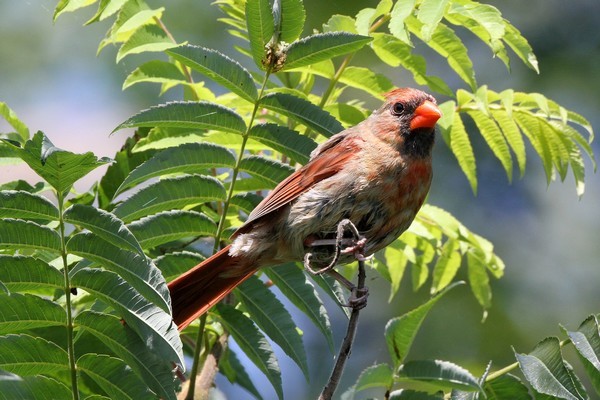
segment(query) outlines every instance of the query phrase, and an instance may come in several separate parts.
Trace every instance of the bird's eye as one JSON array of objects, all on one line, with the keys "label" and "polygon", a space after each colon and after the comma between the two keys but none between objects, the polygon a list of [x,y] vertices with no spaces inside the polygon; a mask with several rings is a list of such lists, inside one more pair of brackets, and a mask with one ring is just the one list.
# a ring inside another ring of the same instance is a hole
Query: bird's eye
[{"label": "bird's eye", "polygon": [[393,114],[399,115],[403,112],[405,108],[403,104],[399,102],[393,104],[392,109]]}]

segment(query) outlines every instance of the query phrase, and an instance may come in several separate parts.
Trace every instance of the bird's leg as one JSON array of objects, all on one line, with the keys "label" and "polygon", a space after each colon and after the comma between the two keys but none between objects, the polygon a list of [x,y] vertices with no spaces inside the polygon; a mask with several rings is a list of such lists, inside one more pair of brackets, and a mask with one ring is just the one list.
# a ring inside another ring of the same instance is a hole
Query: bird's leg
[{"label": "bird's leg", "polygon": [[[326,267],[316,270],[310,265],[311,253],[306,254],[304,260],[304,265],[307,270],[313,274],[317,275],[326,273],[332,277],[349,290],[351,294],[347,304],[343,305],[356,309],[361,309],[365,307],[367,303],[368,291],[367,287],[359,288],[350,281],[333,269],[337,263],[341,254],[353,254],[358,261],[362,262],[368,259],[364,254],[364,249],[366,242],[366,238],[362,237],[353,223],[348,219],[344,219],[338,225],[336,239],[322,239],[314,240],[308,245],[312,247],[324,245],[335,245],[335,251],[333,259]],[[351,239],[343,237],[346,230],[350,230],[354,237]]]}]

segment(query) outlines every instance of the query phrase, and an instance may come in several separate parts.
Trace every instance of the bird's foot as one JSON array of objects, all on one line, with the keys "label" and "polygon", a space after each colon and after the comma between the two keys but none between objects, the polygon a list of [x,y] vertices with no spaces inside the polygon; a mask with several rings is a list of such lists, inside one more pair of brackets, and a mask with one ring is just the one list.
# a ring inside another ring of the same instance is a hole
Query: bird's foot
[{"label": "bird's foot", "polygon": [[348,303],[342,306],[350,308],[360,310],[366,307],[367,303],[367,299],[369,295],[369,291],[367,287],[360,288],[355,287],[351,290],[351,294],[348,299]]}]

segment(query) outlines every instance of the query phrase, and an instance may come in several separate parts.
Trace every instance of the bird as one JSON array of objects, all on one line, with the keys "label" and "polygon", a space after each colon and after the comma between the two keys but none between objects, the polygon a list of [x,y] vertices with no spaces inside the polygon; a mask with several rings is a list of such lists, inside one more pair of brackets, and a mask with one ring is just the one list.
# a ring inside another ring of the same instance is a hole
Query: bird
[{"label": "bird", "polygon": [[[338,264],[350,263],[358,257],[367,257],[393,242],[409,227],[426,198],[432,181],[432,167],[431,158],[435,135],[435,125],[442,114],[433,96],[414,88],[397,88],[385,94],[383,105],[362,122],[334,135],[316,147],[307,163],[278,184],[255,208],[231,237],[232,242],[168,284],[171,298],[173,320],[181,330],[207,311],[240,284],[260,269],[292,261],[303,261],[309,253],[311,268],[331,270],[328,266],[334,258]],[[336,243],[338,224],[348,219],[357,229],[361,239],[339,253]]]}]

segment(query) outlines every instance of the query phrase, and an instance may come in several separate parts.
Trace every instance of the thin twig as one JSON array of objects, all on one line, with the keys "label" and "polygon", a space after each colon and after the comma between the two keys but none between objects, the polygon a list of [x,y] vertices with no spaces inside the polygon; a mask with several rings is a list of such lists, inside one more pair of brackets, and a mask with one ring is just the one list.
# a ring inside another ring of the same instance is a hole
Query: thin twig
[{"label": "thin twig", "polygon": [[[327,400],[331,399],[338,385],[347,360],[351,352],[351,347],[357,330],[359,313],[365,304],[359,305],[352,306],[352,310],[348,324],[346,335],[340,347],[337,359],[329,379],[319,396],[319,400]],[[352,232],[355,237],[355,241],[363,240],[358,231],[351,221],[347,220],[343,220],[338,226],[338,233],[336,242],[336,253],[339,258],[340,249],[344,231],[348,229]],[[357,286],[352,289],[352,295],[358,295],[366,291],[365,285],[366,275],[364,261],[364,257],[358,258],[358,281]],[[349,301],[350,306],[353,301]]]},{"label": "thin twig", "polygon": [[[346,335],[339,351],[337,359],[329,380],[322,391],[319,397],[319,400],[327,400],[331,399],[338,385],[345,366],[345,364],[351,352],[351,348],[357,329],[360,310],[359,308],[353,308],[348,325]],[[357,290],[360,292],[365,286],[366,275],[364,261],[358,261],[358,281]]]}]

